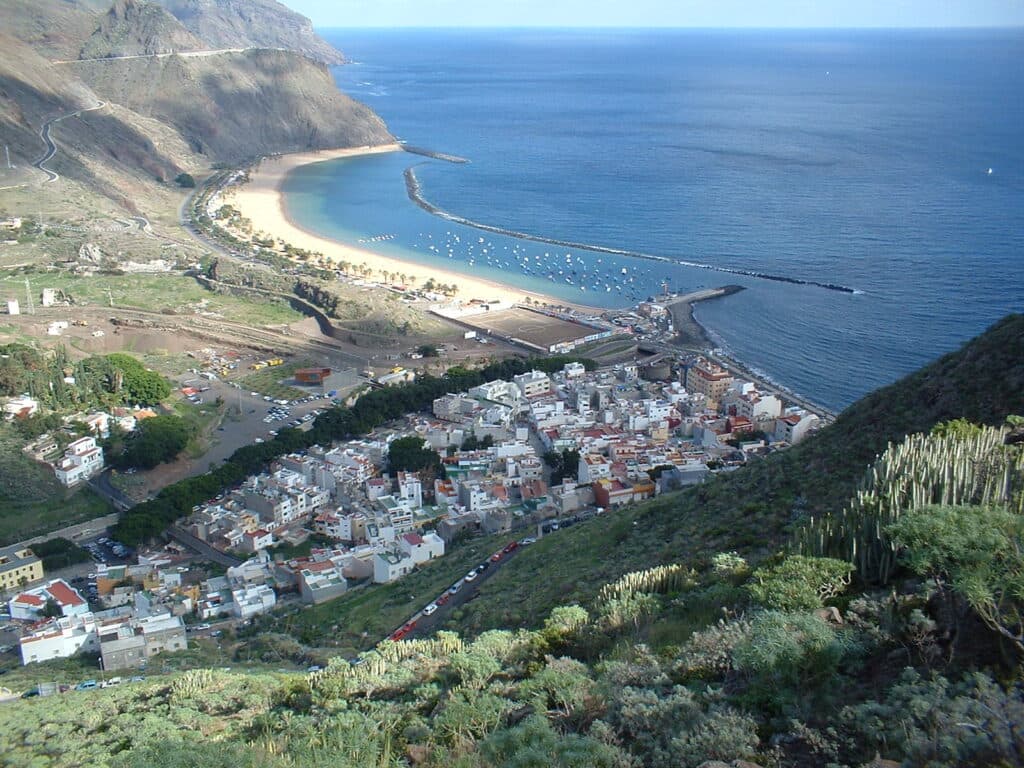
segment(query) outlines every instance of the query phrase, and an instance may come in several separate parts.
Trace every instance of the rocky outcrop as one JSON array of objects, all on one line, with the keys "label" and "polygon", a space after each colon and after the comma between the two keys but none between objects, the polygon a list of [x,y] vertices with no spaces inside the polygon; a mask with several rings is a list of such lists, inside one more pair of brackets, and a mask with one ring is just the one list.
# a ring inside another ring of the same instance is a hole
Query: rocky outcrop
[{"label": "rocky outcrop", "polygon": [[207,48],[203,41],[184,28],[171,14],[158,5],[140,0],[118,0],[101,19],[99,26],[82,48],[79,58],[89,59],[119,56],[132,56],[203,50]]},{"label": "rocky outcrop", "polygon": [[315,33],[309,19],[291,10],[275,0],[157,0],[188,29],[201,38],[213,49],[258,47],[285,49],[300,53],[320,63],[330,65],[344,63],[343,55]]}]

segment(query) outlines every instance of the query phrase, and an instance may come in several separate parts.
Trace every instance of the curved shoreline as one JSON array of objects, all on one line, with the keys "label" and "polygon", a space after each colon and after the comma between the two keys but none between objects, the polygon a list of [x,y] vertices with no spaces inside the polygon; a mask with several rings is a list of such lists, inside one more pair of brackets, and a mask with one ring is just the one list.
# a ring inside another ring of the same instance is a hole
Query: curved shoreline
[{"label": "curved shoreline", "polygon": [[546,237],[478,222],[452,213],[430,202],[423,194],[421,185],[415,172],[415,168],[425,163],[421,162],[411,166],[404,171],[404,175],[407,193],[411,201],[426,212],[448,221],[480,230],[524,240],[599,253],[624,256],[702,269],[724,273],[798,285],[805,285],[853,295],[861,292],[847,286],[748,270],[725,267],[610,247]]},{"label": "curved shoreline", "polygon": [[[410,283],[422,285],[432,278],[436,282],[453,284],[456,288],[456,298],[461,301],[520,302],[526,297],[556,306],[565,306],[596,312],[603,310],[556,297],[492,281],[453,270],[382,254],[369,248],[350,245],[304,228],[294,221],[287,210],[283,188],[286,178],[298,167],[314,163],[378,153],[401,151],[402,147],[396,144],[278,155],[265,158],[250,171],[249,182],[239,187],[228,187],[223,192],[225,202],[230,202],[260,230],[270,233],[274,237],[311,252],[321,252],[334,263],[347,262],[355,265],[364,264],[374,274],[404,275]],[[380,283],[382,278],[367,276],[369,282]]]}]

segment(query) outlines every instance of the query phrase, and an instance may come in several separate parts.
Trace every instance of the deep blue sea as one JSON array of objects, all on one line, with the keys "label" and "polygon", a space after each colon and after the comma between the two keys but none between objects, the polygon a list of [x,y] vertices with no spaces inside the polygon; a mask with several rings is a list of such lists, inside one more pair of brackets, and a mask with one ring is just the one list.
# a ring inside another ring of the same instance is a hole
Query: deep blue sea
[{"label": "deep blue sea", "polygon": [[[404,258],[441,265],[587,304],[622,307],[658,291],[665,280],[674,291],[739,282],[748,290],[698,307],[697,315],[727,351],[796,391],[837,409],[960,345],[1008,312],[1024,310],[1024,31],[1010,31],[384,31],[332,30],[324,34],[355,62],[334,71],[340,88],[377,110],[396,136],[412,145],[465,157],[472,162],[458,165],[402,153],[306,166],[285,185],[289,213],[302,226],[352,244],[386,235],[372,247]],[[408,201],[402,171],[414,163],[426,198],[460,217],[538,235],[658,255],[677,260],[848,286],[852,293],[536,243],[490,234],[432,216]]]}]

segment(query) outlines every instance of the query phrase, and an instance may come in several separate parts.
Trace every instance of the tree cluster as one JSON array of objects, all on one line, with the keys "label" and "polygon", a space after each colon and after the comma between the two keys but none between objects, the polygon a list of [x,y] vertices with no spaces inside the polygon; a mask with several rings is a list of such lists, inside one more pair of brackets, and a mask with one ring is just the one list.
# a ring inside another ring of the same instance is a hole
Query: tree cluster
[{"label": "tree cluster", "polygon": [[135,357],[122,353],[88,357],[76,362],[72,361],[63,347],[59,347],[48,355],[21,344],[0,345],[0,395],[13,395],[27,394],[37,399],[51,410],[59,410],[87,407],[109,407],[122,404],[155,405],[167,397],[171,391],[169,382],[160,374],[147,370]]},{"label": "tree cluster", "polygon": [[388,447],[388,470],[392,474],[402,471],[420,473],[424,476],[433,478],[445,476],[440,455],[424,443],[422,437],[414,436],[399,438],[391,442]]},{"label": "tree cluster", "polygon": [[161,415],[143,420],[134,432],[123,441],[121,453],[107,456],[118,468],[152,469],[162,463],[173,461],[184,449],[196,433],[195,428],[182,418],[174,415]]}]

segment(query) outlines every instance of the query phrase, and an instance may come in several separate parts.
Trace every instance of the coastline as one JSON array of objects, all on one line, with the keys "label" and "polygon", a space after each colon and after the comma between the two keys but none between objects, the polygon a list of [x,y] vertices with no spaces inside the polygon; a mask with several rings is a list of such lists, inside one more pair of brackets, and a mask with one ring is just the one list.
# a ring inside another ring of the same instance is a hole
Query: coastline
[{"label": "coastline", "polygon": [[[455,300],[467,303],[471,301],[520,303],[527,297],[536,302],[601,314],[606,310],[576,303],[455,272],[383,255],[370,249],[349,245],[314,234],[297,225],[286,212],[282,186],[291,171],[309,164],[342,158],[404,150],[402,145],[394,144],[287,154],[266,158],[250,170],[248,184],[223,190],[223,198],[253,222],[260,222],[258,229],[295,246],[310,251],[319,251],[332,262],[366,266],[370,270],[368,281],[384,284],[383,273],[404,274],[409,282],[421,286],[429,280],[456,286]],[[769,382],[738,360],[721,354],[711,354],[715,341],[694,315],[694,307],[697,302],[725,297],[743,289],[735,284],[717,288],[701,290],[676,299],[669,307],[680,330],[689,337],[689,343],[740,374],[827,418],[836,416],[831,411],[773,382]]]},{"label": "coastline", "polygon": [[378,281],[384,273],[403,274],[409,283],[421,286],[431,279],[436,283],[455,285],[455,298],[461,301],[481,300],[485,302],[522,302],[526,297],[556,306],[570,306],[584,308],[589,311],[601,311],[581,304],[572,304],[557,298],[470,276],[460,272],[442,269],[384,255],[370,249],[350,245],[312,233],[295,223],[286,211],[282,187],[288,175],[295,169],[310,164],[343,158],[404,150],[400,144],[393,144],[286,154],[266,158],[250,169],[248,182],[240,187],[227,187],[222,193],[224,202],[231,204],[246,218],[254,222],[254,229],[308,251],[319,252],[332,262],[366,266],[370,271],[369,280]]}]

